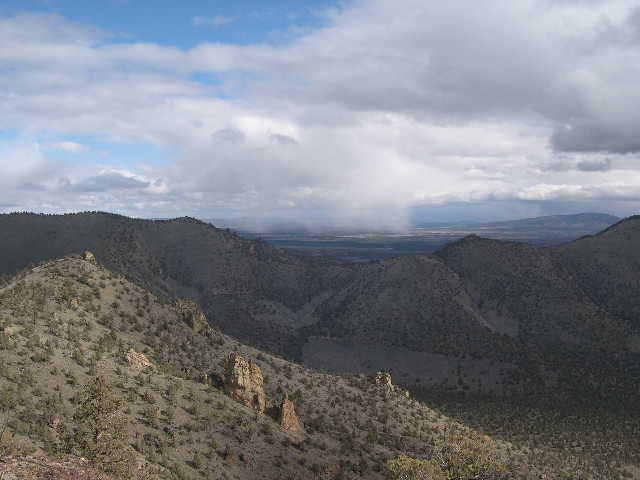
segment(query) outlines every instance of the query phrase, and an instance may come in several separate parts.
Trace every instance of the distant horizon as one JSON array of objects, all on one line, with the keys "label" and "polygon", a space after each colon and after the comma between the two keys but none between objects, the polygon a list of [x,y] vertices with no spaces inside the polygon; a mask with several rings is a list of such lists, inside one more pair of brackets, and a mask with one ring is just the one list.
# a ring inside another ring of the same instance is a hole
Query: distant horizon
[{"label": "distant horizon", "polygon": [[545,215],[530,217],[518,217],[505,220],[472,221],[468,220],[428,221],[416,223],[403,230],[365,229],[360,228],[338,227],[334,225],[325,225],[319,224],[311,226],[293,221],[288,223],[274,219],[272,223],[261,219],[262,229],[248,228],[252,224],[257,225],[256,220],[248,217],[240,218],[217,218],[199,217],[187,214],[170,217],[149,217],[133,216],[121,213],[102,210],[83,210],[81,211],[56,212],[12,211],[0,213],[8,215],[15,214],[56,215],[72,215],[98,213],[103,214],[121,216],[133,219],[144,220],[169,221],[184,218],[192,218],[219,228],[231,228],[239,232],[252,233],[300,233],[304,232],[315,233],[400,233],[404,231],[418,230],[422,227],[471,226],[479,226],[549,218],[585,216],[589,215],[610,217],[612,221],[618,221],[634,215],[622,217],[604,212],[579,212],[567,214]]}]

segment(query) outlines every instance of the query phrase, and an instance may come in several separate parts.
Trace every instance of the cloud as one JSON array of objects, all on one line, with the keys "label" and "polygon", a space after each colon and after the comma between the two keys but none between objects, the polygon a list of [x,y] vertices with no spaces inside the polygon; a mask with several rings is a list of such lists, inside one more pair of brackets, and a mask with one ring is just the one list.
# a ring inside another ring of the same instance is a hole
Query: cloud
[{"label": "cloud", "polygon": [[128,176],[115,172],[109,172],[86,178],[76,183],[67,185],[71,190],[79,192],[104,192],[116,190],[137,189],[145,188],[149,186],[149,182],[140,180],[132,176]]},{"label": "cloud", "polygon": [[85,145],[76,142],[68,141],[57,142],[52,144],[51,147],[58,150],[70,153],[79,153],[88,152],[92,150],[91,148]]},{"label": "cloud", "polygon": [[612,161],[608,158],[603,159],[585,160],[577,162],[577,169],[583,171],[589,172],[606,171],[611,169]]},{"label": "cloud", "polygon": [[[535,202],[538,215],[544,202],[602,200],[619,209],[620,202],[637,199],[640,110],[638,29],[640,13],[633,1],[613,0],[607,2],[531,0],[515,2],[487,1],[480,10],[472,0],[445,2],[406,1],[401,9],[390,0],[356,0],[326,14],[324,25],[277,44],[238,45],[206,42],[189,49],[127,41],[109,42],[109,33],[54,15],[26,14],[0,18],[0,61],[7,67],[0,72],[0,129],[22,132],[70,154],[88,147],[64,139],[88,134],[124,146],[150,144],[167,155],[167,163],[129,160],[121,171],[114,165],[122,160],[101,155],[101,171],[70,155],[66,164],[56,164],[36,148],[21,146],[0,159],[0,202],[43,208],[102,208],[149,216],[228,214],[328,220],[354,225],[405,225],[413,208],[423,205],[489,204]],[[196,26],[220,26],[232,18],[198,17],[192,21]],[[197,83],[195,74],[210,74],[220,81],[214,84]]]},{"label": "cloud", "polygon": [[231,16],[220,15],[216,15],[211,17],[203,17],[199,16],[193,17],[192,22],[194,26],[200,27],[204,26],[217,28],[226,25],[230,24],[236,21],[239,17]]}]

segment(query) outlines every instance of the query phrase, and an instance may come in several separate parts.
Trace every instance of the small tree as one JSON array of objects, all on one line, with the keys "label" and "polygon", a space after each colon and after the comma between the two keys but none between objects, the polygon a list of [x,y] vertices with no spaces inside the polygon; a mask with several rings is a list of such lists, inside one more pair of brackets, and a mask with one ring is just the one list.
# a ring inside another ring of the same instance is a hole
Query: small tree
[{"label": "small tree", "polygon": [[394,480],[447,480],[447,477],[433,460],[422,460],[404,456],[400,456],[387,462],[387,467],[391,477]]},{"label": "small tree", "polygon": [[4,456],[10,450],[8,446],[4,442],[5,434],[8,429],[9,419],[8,414],[2,412],[2,415],[0,415],[0,456]]},{"label": "small tree", "polygon": [[447,478],[454,479],[460,479],[497,480],[507,478],[507,467],[497,454],[497,445],[490,437],[472,431],[465,434],[452,433],[436,444],[434,459],[443,471],[447,473]]},{"label": "small tree", "polygon": [[86,385],[83,391],[73,418],[78,427],[73,435],[73,444],[84,456],[106,472],[114,474],[122,478],[130,478],[134,469],[134,456],[128,442],[127,421],[121,410],[125,401],[115,392],[107,380],[99,375]]},{"label": "small tree", "polygon": [[508,468],[497,454],[497,446],[491,438],[474,432],[467,432],[466,434],[452,433],[448,434],[442,439],[436,442],[435,448],[430,459],[424,460],[401,456],[387,463],[387,468],[392,479],[397,480],[502,480],[508,478]]}]

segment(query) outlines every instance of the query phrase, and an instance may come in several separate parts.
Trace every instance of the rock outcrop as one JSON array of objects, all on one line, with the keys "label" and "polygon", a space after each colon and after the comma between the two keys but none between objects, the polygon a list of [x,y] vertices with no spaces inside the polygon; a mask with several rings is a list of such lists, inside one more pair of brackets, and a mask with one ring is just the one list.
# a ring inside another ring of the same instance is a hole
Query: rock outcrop
[{"label": "rock outcrop", "polygon": [[266,405],[266,395],[264,389],[262,372],[259,366],[255,363],[247,360],[240,355],[234,352],[229,355],[225,363],[225,367],[224,386],[225,390],[230,397],[242,404],[258,411],[264,413]]},{"label": "rock outcrop", "polygon": [[182,320],[196,332],[200,333],[207,330],[208,322],[206,316],[202,311],[197,303],[191,300],[182,299],[176,301],[175,306],[178,311],[182,316]]},{"label": "rock outcrop", "polygon": [[49,427],[53,429],[53,430],[57,430],[59,427],[62,421],[60,416],[56,415],[50,415],[49,418],[48,423]]},{"label": "rock outcrop", "polygon": [[82,258],[86,261],[95,264],[97,264],[97,261],[94,254],[93,253],[89,251],[85,251],[83,254]]},{"label": "rock outcrop", "polygon": [[373,378],[374,384],[383,389],[387,392],[391,393],[395,391],[395,387],[392,382],[391,374],[384,372],[377,372]]},{"label": "rock outcrop", "polygon": [[135,368],[139,370],[152,369],[150,370],[156,369],[154,365],[143,353],[130,349],[126,354],[126,358],[130,365]]},{"label": "rock outcrop", "polygon": [[289,400],[287,392],[285,392],[279,408],[279,423],[283,430],[295,436],[304,436],[304,429],[295,409],[293,402]]}]

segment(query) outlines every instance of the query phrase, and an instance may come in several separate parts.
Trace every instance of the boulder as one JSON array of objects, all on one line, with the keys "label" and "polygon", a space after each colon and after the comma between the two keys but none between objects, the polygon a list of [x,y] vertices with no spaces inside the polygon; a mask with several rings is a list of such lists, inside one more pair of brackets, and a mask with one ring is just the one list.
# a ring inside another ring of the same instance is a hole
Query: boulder
[{"label": "boulder", "polygon": [[135,368],[139,370],[151,369],[155,369],[154,365],[143,353],[135,351],[134,349],[130,349],[126,354],[126,358],[130,365]]},{"label": "boulder", "polygon": [[266,396],[263,384],[263,376],[260,367],[255,363],[247,360],[237,353],[230,353],[225,363],[224,387],[227,394],[236,401],[259,412],[264,413],[266,405]]}]

